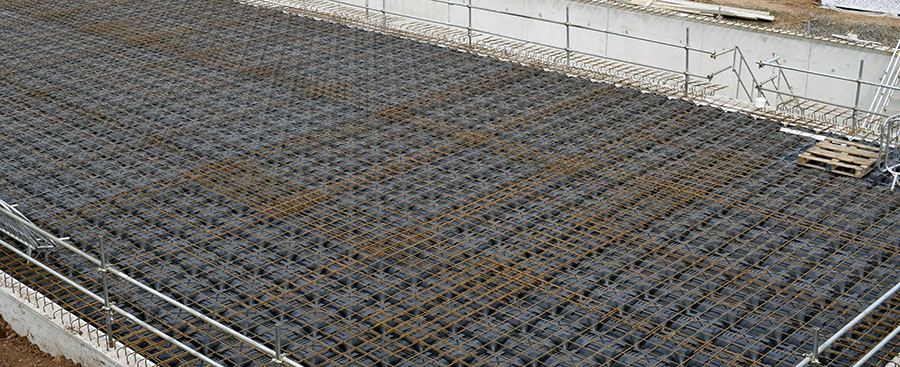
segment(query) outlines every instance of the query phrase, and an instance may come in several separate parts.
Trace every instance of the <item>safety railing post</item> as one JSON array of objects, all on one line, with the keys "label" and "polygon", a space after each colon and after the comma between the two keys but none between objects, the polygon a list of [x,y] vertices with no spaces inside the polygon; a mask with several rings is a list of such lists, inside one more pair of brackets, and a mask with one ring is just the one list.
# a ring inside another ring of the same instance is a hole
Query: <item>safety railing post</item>
[{"label": "safety railing post", "polygon": [[[740,95],[740,91],[742,82],[741,77],[742,69],[742,65],[738,61],[738,57],[737,46],[735,46],[735,50],[733,54],[732,69],[736,76],[736,88],[735,95],[734,99],[737,100]],[[734,66],[737,65],[737,67]]]},{"label": "safety railing post", "polygon": [[876,166],[879,169],[883,171],[887,171],[889,167],[888,156],[892,143],[896,145],[896,136],[894,133],[896,129],[896,122],[900,120],[900,114],[899,114],[888,117],[880,127],[878,140],[879,146],[879,153],[877,157]]},{"label": "safety railing post", "polygon": [[860,60],[858,75],[858,77],[856,80],[856,90],[855,99],[852,112],[852,130],[856,130],[858,127],[857,117],[859,108],[859,103],[863,73],[864,64],[864,60]]},{"label": "safety railing post", "polygon": [[381,10],[382,16],[382,27],[385,28],[386,28],[386,0],[382,0],[382,6]]},{"label": "safety railing post", "polygon": [[570,18],[569,7],[566,7],[566,20],[565,24],[566,30],[566,46],[565,50],[566,54],[566,66],[569,67],[571,66],[571,62],[570,35]]},{"label": "safety railing post", "polygon": [[282,328],[282,321],[277,321],[275,325],[275,346],[274,350],[275,352],[275,356],[272,362],[277,365],[282,365],[284,361],[283,362],[282,347],[282,334],[281,336]]},{"label": "safety railing post", "polygon": [[107,350],[114,347],[112,321],[112,304],[109,297],[108,274],[108,261],[105,243],[104,239],[100,239],[100,250],[101,256],[100,260],[101,262],[100,267],[98,270],[101,274],[102,285],[103,289],[103,295],[104,305],[102,309],[105,315],[107,347]]},{"label": "safety railing post", "polygon": [[684,47],[685,51],[685,68],[684,75],[685,79],[684,86],[684,94],[687,98],[689,94],[689,87],[690,75],[689,71],[690,53],[690,29],[686,28]]},{"label": "safety railing post", "polygon": [[812,349],[809,355],[810,362],[809,363],[810,365],[817,366],[821,365],[819,359],[820,339],[819,341],[820,327],[813,327],[812,331],[813,331]]},{"label": "safety railing post", "polygon": [[468,45],[471,49],[472,45],[472,0],[468,0],[467,4],[468,22],[467,27]]}]

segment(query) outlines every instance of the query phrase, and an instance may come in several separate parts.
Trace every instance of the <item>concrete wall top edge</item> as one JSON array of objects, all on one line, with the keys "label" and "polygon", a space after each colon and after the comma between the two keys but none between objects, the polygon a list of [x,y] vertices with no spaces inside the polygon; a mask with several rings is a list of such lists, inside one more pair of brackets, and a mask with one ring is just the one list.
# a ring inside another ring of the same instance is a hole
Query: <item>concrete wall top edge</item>
[{"label": "concrete wall top edge", "polygon": [[572,2],[582,3],[599,6],[614,7],[639,12],[652,13],[660,16],[675,17],[703,23],[719,25],[749,31],[786,36],[813,41],[859,49],[882,51],[892,50],[890,47],[882,45],[880,46],[867,43],[857,43],[832,37],[810,36],[797,32],[769,27],[746,24],[734,21],[724,20],[720,20],[710,17],[693,15],[669,10],[651,8],[621,3],[615,0],[572,0]]}]

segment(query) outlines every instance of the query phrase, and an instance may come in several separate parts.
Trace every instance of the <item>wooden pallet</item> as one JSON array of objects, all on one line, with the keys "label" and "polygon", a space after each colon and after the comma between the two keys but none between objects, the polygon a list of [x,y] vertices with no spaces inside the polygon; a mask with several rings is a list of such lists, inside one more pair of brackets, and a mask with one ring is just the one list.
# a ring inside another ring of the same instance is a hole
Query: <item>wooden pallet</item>
[{"label": "wooden pallet", "polygon": [[847,141],[828,138],[798,156],[798,165],[821,169],[835,173],[858,178],[862,178],[872,170],[877,159],[878,149],[870,146]]}]

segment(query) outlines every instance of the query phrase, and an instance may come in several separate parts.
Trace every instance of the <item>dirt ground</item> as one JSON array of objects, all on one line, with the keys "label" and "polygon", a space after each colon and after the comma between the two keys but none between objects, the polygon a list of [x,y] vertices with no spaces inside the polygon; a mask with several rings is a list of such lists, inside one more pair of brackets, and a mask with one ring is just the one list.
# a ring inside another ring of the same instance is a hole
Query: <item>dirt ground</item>
[{"label": "dirt ground", "polygon": [[808,22],[810,34],[818,36],[830,36],[834,34],[845,35],[850,32],[857,34],[860,39],[879,42],[890,47],[894,47],[900,37],[900,16],[872,15],[868,13],[844,11],[822,8],[819,1],[809,0],[694,0],[705,3],[732,6],[758,10],[768,11],[775,16],[775,22],[753,21],[742,21],[753,25],[767,26],[806,33]]},{"label": "dirt ground", "polygon": [[5,367],[80,367],[82,366],[62,357],[55,357],[43,352],[35,345],[31,343],[24,337],[17,335],[7,323],[0,317],[0,366]]}]

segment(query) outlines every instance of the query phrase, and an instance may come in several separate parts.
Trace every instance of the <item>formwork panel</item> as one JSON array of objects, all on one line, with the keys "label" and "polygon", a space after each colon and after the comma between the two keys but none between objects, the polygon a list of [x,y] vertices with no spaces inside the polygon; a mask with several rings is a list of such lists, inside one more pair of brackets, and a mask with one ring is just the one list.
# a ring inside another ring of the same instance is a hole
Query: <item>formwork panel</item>
[{"label": "formwork panel", "polygon": [[[394,365],[526,366],[794,365],[807,350],[812,326],[829,336],[897,280],[899,199],[883,186],[796,167],[796,156],[814,143],[778,132],[776,123],[424,44],[225,1],[9,1],[0,3],[0,145],[0,199],[15,203],[40,226],[96,254],[103,240],[115,267],[246,335],[272,346],[276,321],[285,321],[285,351],[308,366]],[[229,367],[266,365],[270,359],[161,301],[115,281],[111,285],[116,303]],[[102,324],[102,312],[70,289],[2,250],[1,266],[97,325]],[[157,362],[169,365],[196,365],[196,359],[130,324],[116,323],[116,335]],[[100,287],[95,267],[75,255],[58,250],[47,258],[54,268],[96,290]],[[865,353],[866,337],[860,332],[827,357],[842,365]],[[897,314],[886,310],[863,323],[871,335],[886,335]]]}]

